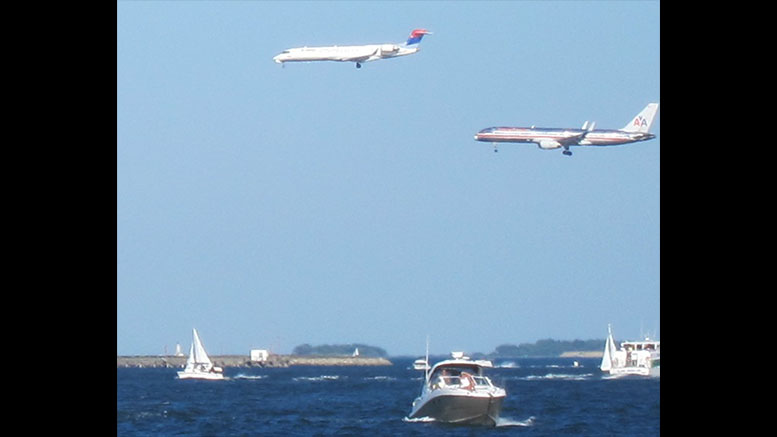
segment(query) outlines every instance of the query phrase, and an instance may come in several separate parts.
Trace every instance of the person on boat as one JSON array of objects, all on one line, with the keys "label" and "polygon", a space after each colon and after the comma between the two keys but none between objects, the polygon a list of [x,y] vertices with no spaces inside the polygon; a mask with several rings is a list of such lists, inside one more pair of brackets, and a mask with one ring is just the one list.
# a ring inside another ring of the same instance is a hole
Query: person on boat
[{"label": "person on boat", "polygon": [[460,387],[471,391],[475,391],[475,381],[472,375],[468,372],[462,371],[460,375]]},{"label": "person on boat", "polygon": [[442,369],[440,373],[437,377],[435,382],[432,387],[433,389],[437,389],[444,388],[448,385],[446,380],[450,375],[449,371],[446,369]]}]

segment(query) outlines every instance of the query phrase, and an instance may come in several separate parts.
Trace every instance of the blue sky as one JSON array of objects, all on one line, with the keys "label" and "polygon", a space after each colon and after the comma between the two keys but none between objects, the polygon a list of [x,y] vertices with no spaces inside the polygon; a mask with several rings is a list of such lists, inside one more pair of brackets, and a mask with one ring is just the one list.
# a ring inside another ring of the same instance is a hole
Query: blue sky
[{"label": "blue sky", "polygon": [[[486,353],[505,343],[533,342],[541,338],[574,339],[604,338],[611,322],[617,339],[636,338],[641,330],[660,331],[660,111],[651,131],[658,136],[652,141],[605,148],[573,148],[573,157],[523,144],[505,144],[495,154],[491,145],[474,141],[475,132],[492,125],[578,127],[590,119],[600,128],[621,128],[649,102],[660,102],[660,2],[378,1],[316,2],[119,2],[117,9],[117,355],[158,354],[178,343],[187,349],[196,326],[210,354],[246,353],[253,347],[288,353],[299,344],[363,343],[383,347],[392,355],[422,355],[429,334],[433,354],[457,350]],[[271,57],[292,46],[401,42],[419,26],[431,30],[415,56],[365,63],[361,69],[338,62],[274,64]]]}]

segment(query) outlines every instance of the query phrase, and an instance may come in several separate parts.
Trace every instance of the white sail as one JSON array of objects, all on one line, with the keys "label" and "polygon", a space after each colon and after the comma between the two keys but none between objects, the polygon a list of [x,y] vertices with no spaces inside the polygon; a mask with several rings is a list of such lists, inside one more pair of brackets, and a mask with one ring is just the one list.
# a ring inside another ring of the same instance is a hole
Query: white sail
[{"label": "white sail", "polygon": [[192,343],[190,347],[190,349],[188,357],[186,363],[186,368],[185,366],[186,371],[191,371],[194,367],[196,363],[195,361],[194,350],[194,343]]},{"label": "white sail", "polygon": [[603,371],[608,372],[612,367],[612,357],[615,350],[615,346],[610,327],[608,324],[608,337],[605,344],[605,347],[600,368]]},{"label": "white sail", "polygon": [[193,341],[191,345],[184,372],[209,372],[213,365],[206,352],[199,337],[198,332],[193,327]]},{"label": "white sail", "polygon": [[194,361],[198,364],[204,364],[208,366],[208,368],[212,366],[212,363],[207,354],[198,335],[197,331],[193,327],[193,351]]}]

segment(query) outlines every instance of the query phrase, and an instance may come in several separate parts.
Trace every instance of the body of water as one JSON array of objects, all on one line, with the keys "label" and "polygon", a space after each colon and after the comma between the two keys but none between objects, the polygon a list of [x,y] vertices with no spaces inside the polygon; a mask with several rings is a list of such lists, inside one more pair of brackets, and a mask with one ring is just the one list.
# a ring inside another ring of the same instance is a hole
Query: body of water
[{"label": "body of water", "polygon": [[433,422],[408,420],[411,404],[420,391],[424,373],[412,369],[412,359],[395,359],[393,366],[367,367],[331,367],[297,366],[286,368],[225,368],[225,381],[176,380],[176,369],[152,368],[117,368],[117,436],[241,436],[274,435],[281,436],[348,435],[363,436],[386,435],[433,436],[506,435],[547,436],[570,435],[607,435],[656,436],[660,434],[660,378],[629,377],[609,378],[598,369],[599,359],[564,358],[546,359],[523,359],[494,363],[500,367],[486,370],[494,384],[506,388],[507,394],[499,424],[493,428],[447,425]]}]

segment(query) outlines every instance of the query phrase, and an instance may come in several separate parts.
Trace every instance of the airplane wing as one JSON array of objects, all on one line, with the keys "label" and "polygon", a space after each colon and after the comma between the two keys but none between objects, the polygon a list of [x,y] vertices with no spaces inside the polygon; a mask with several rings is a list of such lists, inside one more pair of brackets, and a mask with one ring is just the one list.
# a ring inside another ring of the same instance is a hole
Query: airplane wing
[{"label": "airplane wing", "polygon": [[365,47],[365,48],[357,50],[352,51],[340,57],[340,60],[345,61],[358,62],[362,62],[366,61],[373,56],[378,52],[379,48]]},{"label": "airplane wing", "polygon": [[577,135],[571,136],[560,141],[559,142],[560,145],[566,148],[571,145],[577,145],[592,131],[593,131],[596,123],[594,122],[588,127],[588,121],[586,121],[581,128],[583,132]]},{"label": "airplane wing", "polygon": [[558,141],[561,146],[566,146],[575,145],[579,143],[588,133],[588,131],[586,131],[582,133],[581,134],[568,137],[562,140]]}]

